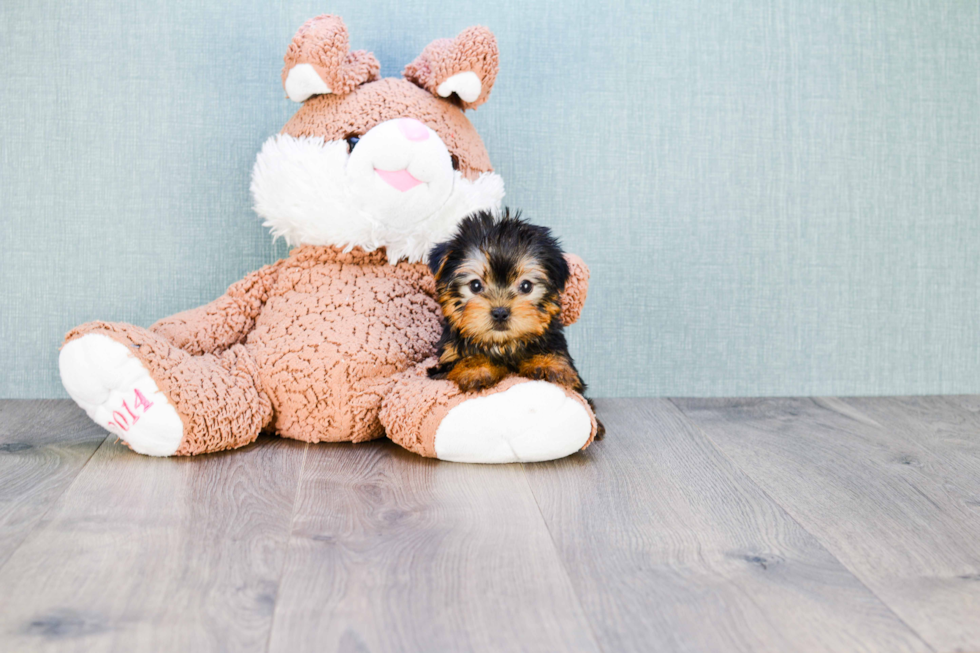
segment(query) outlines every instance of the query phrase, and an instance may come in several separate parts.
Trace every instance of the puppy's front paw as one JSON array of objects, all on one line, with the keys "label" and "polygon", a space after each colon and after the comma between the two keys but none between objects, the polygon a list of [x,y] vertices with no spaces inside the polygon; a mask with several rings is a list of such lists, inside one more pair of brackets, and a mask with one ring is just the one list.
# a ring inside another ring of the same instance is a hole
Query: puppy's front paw
[{"label": "puppy's front paw", "polygon": [[462,392],[475,392],[494,386],[498,381],[490,370],[485,368],[476,368],[450,373],[447,377],[456,383]]},{"label": "puppy's front paw", "polygon": [[461,361],[448,373],[447,378],[457,384],[462,392],[474,392],[486,389],[493,386],[505,377],[507,372],[505,368],[495,365],[485,358],[474,358]]},{"label": "puppy's front paw", "polygon": [[533,379],[546,381],[567,387],[580,392],[583,386],[579,376],[576,371],[565,358],[551,354],[540,354],[532,357],[522,363],[520,367],[521,376]]}]

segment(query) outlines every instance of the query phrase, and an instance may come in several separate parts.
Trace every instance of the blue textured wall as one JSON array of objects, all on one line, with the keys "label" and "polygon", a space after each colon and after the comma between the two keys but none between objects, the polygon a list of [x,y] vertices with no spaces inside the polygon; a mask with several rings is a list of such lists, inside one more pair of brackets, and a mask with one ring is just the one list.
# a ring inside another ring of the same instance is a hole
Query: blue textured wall
[{"label": "blue textured wall", "polygon": [[980,392],[980,2],[793,0],[621,2],[292,2],[188,0],[164,2],[3,0],[0,15],[0,397],[63,396],[56,372],[57,345],[69,326],[95,318],[148,324],[159,317],[205,302],[248,271],[281,256],[250,209],[248,176],[256,150],[295,110],[278,85],[281,58],[294,30],[308,17],[330,11],[346,18],[354,47],[375,51],[386,75],[395,75],[430,41],[482,22],[499,38],[502,67],[491,101],[472,116],[508,186],[509,202],[559,231],[568,247],[592,264],[594,282],[584,320],[570,331],[572,347],[597,395],[716,395]]}]

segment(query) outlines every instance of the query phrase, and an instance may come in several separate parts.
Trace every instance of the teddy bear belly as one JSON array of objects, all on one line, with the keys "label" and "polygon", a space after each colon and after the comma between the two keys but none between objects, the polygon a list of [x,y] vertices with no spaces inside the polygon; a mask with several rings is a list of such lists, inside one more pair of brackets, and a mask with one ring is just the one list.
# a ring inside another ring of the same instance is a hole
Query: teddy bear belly
[{"label": "teddy bear belly", "polygon": [[346,305],[309,310],[309,297],[287,299],[266,307],[245,344],[258,366],[263,391],[270,397],[275,412],[272,429],[281,436],[310,442],[333,441],[361,441],[380,437],[384,434],[378,418],[380,406],[394,374],[405,370],[432,355],[441,330],[440,320],[433,301],[405,301],[403,297],[379,303],[377,295],[361,298],[353,297]]}]

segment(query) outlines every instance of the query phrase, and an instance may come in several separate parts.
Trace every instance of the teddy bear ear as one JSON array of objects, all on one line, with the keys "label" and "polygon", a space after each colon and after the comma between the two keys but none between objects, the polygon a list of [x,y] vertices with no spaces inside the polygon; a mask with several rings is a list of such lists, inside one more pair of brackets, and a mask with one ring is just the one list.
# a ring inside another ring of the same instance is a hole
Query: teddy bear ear
[{"label": "teddy bear ear", "polygon": [[440,39],[429,44],[418,57],[405,68],[403,74],[406,79],[440,97],[448,98],[455,94],[464,109],[476,108],[487,100],[499,69],[499,55],[495,37],[485,26],[468,27],[454,39]]},{"label": "teddy bear ear", "polygon": [[341,18],[331,15],[322,15],[309,20],[300,27],[289,46],[285,56],[282,80],[287,96],[295,102],[302,102],[314,95],[331,93],[338,95],[347,94],[361,84],[378,79],[380,66],[373,54],[365,51],[350,51],[347,30]]}]

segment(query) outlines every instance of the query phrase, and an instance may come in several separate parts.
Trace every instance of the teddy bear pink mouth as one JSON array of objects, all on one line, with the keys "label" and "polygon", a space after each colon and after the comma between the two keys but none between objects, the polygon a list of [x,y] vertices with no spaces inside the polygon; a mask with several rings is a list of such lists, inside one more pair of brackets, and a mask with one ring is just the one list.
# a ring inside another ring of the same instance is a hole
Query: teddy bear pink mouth
[{"label": "teddy bear pink mouth", "polygon": [[418,185],[424,183],[413,176],[405,169],[394,171],[389,171],[375,168],[376,173],[380,176],[382,180],[400,192],[405,192]]}]

